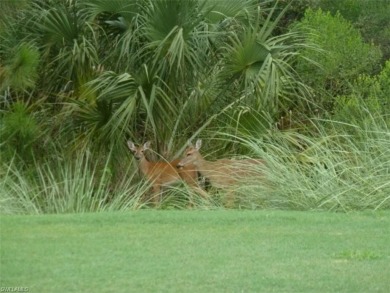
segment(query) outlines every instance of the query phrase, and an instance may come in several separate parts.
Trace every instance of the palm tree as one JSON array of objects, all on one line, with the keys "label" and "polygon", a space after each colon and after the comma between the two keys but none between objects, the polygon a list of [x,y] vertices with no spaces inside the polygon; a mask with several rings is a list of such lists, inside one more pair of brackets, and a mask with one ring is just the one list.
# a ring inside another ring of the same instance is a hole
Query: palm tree
[{"label": "palm tree", "polygon": [[[24,41],[32,42],[39,52],[39,78],[33,80],[36,95],[45,97],[60,134],[67,137],[67,145],[78,149],[82,146],[103,149],[117,147],[120,154],[126,150],[124,144],[118,147],[118,142],[125,141],[125,136],[129,136],[136,140],[153,139],[158,151],[172,157],[173,151],[190,137],[209,127],[211,121],[225,113],[234,116],[235,123],[240,125],[240,118],[259,120],[255,113],[269,113],[271,118],[276,117],[283,106],[299,97],[308,98],[306,88],[301,84],[291,65],[299,46],[304,45],[297,34],[273,35],[274,30],[281,16],[287,8],[275,16],[277,4],[271,9],[265,8],[268,1],[248,0],[239,1],[221,0],[190,0],[186,1],[168,0],[62,0],[31,1],[25,11],[26,25],[19,24],[26,33]],[[238,109],[246,109],[246,115],[236,115]]]}]

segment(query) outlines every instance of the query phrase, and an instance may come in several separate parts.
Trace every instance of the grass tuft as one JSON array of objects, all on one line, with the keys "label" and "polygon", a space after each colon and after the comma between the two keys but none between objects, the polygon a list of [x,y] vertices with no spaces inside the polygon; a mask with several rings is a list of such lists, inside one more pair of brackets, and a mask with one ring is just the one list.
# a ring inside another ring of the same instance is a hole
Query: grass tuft
[{"label": "grass tuft", "polygon": [[[322,210],[347,212],[353,210],[382,210],[390,208],[390,130],[384,117],[373,117],[369,124],[360,125],[348,124],[335,121],[312,120],[310,126],[300,131],[271,131],[265,137],[257,138],[248,138],[228,137],[229,140],[240,140],[241,144],[250,152],[251,157],[262,158],[267,162],[267,168],[258,168],[258,175],[248,185],[248,178],[243,178],[244,183],[234,189],[236,207],[252,209],[262,208],[304,210]],[[260,180],[263,176],[267,180]]]},{"label": "grass tuft", "polygon": [[127,170],[118,182],[114,182],[111,177],[107,161],[103,167],[91,159],[88,154],[81,154],[77,159],[69,161],[56,160],[56,162],[36,163],[33,169],[30,173],[26,171],[22,172],[15,164],[3,165],[1,172],[4,176],[0,184],[0,198],[1,202],[0,213],[5,214],[28,214],[51,213],[78,213],[111,210],[119,210],[138,209],[144,207],[143,195],[149,187],[147,183],[133,184],[138,173]]}]

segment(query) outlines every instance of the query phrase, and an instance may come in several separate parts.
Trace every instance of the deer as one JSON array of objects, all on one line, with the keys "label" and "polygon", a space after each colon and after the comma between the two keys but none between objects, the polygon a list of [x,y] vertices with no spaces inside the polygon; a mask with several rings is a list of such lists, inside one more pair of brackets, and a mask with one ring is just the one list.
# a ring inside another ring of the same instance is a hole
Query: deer
[{"label": "deer", "polygon": [[152,200],[156,206],[163,189],[168,186],[180,181],[183,181],[203,197],[207,194],[200,188],[198,181],[198,173],[193,164],[189,164],[179,170],[176,167],[180,160],[178,159],[170,162],[166,161],[162,161],[152,162],[147,159],[144,152],[150,148],[151,142],[149,141],[140,146],[136,146],[131,140],[127,142],[128,147],[138,162],[139,171],[143,174],[147,181],[151,183],[152,193]]},{"label": "deer", "polygon": [[195,166],[195,170],[199,172],[203,176],[209,180],[212,186],[227,191],[231,193],[233,187],[241,181],[243,181],[256,178],[263,174],[259,171],[259,167],[261,168],[266,165],[264,160],[256,159],[221,159],[214,161],[208,161],[203,158],[199,151],[203,142],[199,138],[196,142],[195,146],[191,145],[186,149],[184,158],[180,160],[176,167],[179,169],[188,166]]}]

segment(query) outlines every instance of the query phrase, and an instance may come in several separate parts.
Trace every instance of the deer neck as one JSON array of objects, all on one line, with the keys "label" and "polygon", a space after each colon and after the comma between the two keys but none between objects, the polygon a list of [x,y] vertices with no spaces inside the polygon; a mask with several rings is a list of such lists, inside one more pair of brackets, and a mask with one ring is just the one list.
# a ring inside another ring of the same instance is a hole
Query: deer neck
[{"label": "deer neck", "polygon": [[139,167],[143,175],[147,175],[151,165],[151,161],[150,163],[145,157],[143,157],[139,160],[138,164],[139,162]]}]

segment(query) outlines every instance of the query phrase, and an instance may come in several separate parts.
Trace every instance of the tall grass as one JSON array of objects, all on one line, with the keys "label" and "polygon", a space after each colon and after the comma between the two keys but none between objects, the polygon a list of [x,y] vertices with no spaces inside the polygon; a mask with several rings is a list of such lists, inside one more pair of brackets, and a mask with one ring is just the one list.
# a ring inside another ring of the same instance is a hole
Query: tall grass
[{"label": "tall grass", "polygon": [[186,209],[190,208],[207,209],[218,207],[219,203],[212,198],[203,198],[193,189],[183,184],[175,185],[163,192],[157,205],[151,204],[151,183],[143,180],[138,171],[138,167],[129,163],[126,169],[119,173],[119,178],[114,178],[109,166],[110,158],[108,157],[103,162],[97,162],[86,152],[73,159],[68,161],[61,159],[37,163],[29,168],[21,168],[14,160],[7,164],[3,163],[0,167],[0,214],[30,214],[53,213],[79,213],[88,212],[133,210],[153,207],[159,209]]},{"label": "tall grass", "polygon": [[264,158],[267,162],[267,169],[260,171],[265,173],[267,181],[244,186],[238,187],[238,197],[239,206],[246,208],[269,208],[303,210],[326,210],[339,211],[362,210],[368,209],[377,210],[390,208],[390,131],[387,117],[383,116],[375,117],[371,116],[371,121],[366,120],[363,125],[351,124],[329,120],[311,120],[310,134],[296,131],[271,131],[266,137],[261,139],[251,138],[241,139],[242,143],[252,151],[253,155]]},{"label": "tall grass", "polygon": [[4,164],[0,167],[3,178],[0,182],[0,212],[4,214],[13,214],[60,213],[71,213],[113,210],[138,209],[144,206],[143,196],[149,187],[147,183],[133,184],[138,174],[132,170],[127,170],[119,180],[113,180],[108,164],[109,158],[103,166],[94,161],[88,154],[83,153],[73,160],[65,161],[60,160],[37,164],[31,170],[22,172],[12,161],[9,165]]},{"label": "tall grass", "polygon": [[[200,151],[209,160],[230,157],[227,153],[231,154],[246,150],[245,156],[264,159],[267,166],[253,166],[258,175],[241,179],[237,185],[228,190],[221,190],[208,186],[209,198],[203,198],[193,190],[183,184],[175,186],[163,194],[156,208],[163,209],[217,209],[222,208],[263,209],[314,210],[339,211],[345,212],[355,210],[382,210],[390,208],[390,130],[389,115],[375,115],[368,112],[360,120],[342,121],[313,119],[303,128],[285,131],[271,130],[265,135],[256,137],[243,133],[227,134],[228,131],[214,135],[213,140],[204,136],[205,148]],[[43,161],[27,168],[19,168],[15,160],[0,165],[0,213],[6,214],[67,213],[138,209],[150,206],[147,197],[150,185],[139,178],[137,166],[129,164],[123,164],[121,172],[115,172],[118,176],[113,176],[109,157],[98,162],[87,152],[83,152],[71,160],[60,159]],[[218,145],[233,146],[234,151],[222,150]],[[224,142],[214,138],[224,136]]]}]

